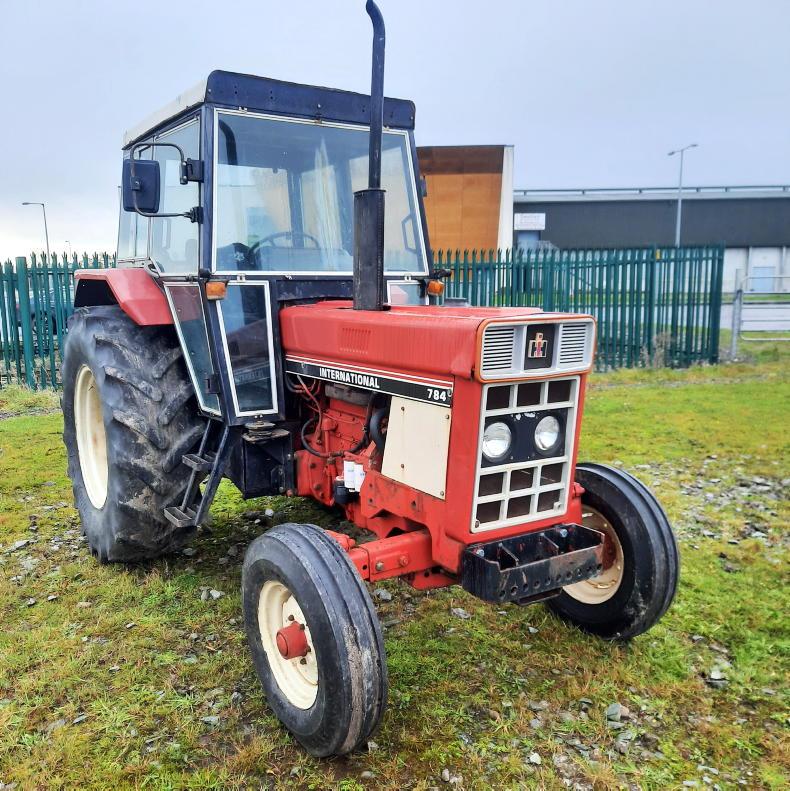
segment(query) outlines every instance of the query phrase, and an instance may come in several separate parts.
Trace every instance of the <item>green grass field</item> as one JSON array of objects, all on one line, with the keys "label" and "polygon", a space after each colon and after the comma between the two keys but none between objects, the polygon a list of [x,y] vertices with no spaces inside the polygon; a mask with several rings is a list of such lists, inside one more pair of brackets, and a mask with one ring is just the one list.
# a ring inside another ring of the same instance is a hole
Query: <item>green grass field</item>
[{"label": "green grass field", "polygon": [[[239,604],[240,563],[246,544],[272,521],[263,512],[273,507],[276,521],[316,521],[330,526],[336,517],[303,501],[278,499],[243,502],[229,486],[221,489],[211,525],[193,544],[195,552],[136,567],[99,566],[83,544],[67,478],[56,397],[9,389],[0,393],[0,789],[79,788],[378,788],[647,788],[786,788],[788,783],[788,654],[788,564],[790,380],[787,353],[777,344],[751,348],[752,361],[680,371],[622,371],[594,377],[584,423],[582,458],[621,465],[641,477],[661,497],[681,539],[682,575],[676,603],[656,629],[626,645],[605,644],[566,626],[541,606],[497,610],[454,588],[422,594],[394,581],[385,585],[393,600],[377,603],[385,630],[390,672],[390,708],[369,752],[323,763],[307,757],[278,725],[261,695],[244,643]],[[616,701],[629,710],[619,723],[607,723],[606,708]],[[206,587],[224,592],[217,601],[200,599]],[[450,612],[460,606],[472,616],[462,620]]]}]

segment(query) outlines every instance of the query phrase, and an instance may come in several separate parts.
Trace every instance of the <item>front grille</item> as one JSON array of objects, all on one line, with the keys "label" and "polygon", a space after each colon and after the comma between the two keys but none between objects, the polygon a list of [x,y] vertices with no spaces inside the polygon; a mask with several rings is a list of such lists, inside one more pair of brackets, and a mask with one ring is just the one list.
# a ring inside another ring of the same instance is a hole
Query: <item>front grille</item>
[{"label": "front grille", "polygon": [[[594,340],[594,325],[591,319],[580,318],[571,321],[553,322],[524,322],[513,324],[491,323],[484,329],[479,370],[482,380],[522,379],[539,371],[543,374],[579,372],[588,369],[592,363]],[[530,327],[534,332],[541,331],[540,338],[549,346],[547,358],[537,365],[530,347]]]},{"label": "front grille", "polygon": [[[485,531],[538,520],[564,513],[567,507],[571,461],[573,450],[579,383],[579,377],[566,378],[484,386],[478,446],[478,462],[472,518],[472,532]],[[540,419],[541,413],[564,414],[565,440],[557,455],[488,466],[482,455],[482,436],[486,423],[493,418],[509,416],[513,421]]]},{"label": "front grille", "polygon": [[514,343],[516,330],[515,326],[504,326],[494,324],[487,327],[484,334],[481,369],[484,375],[493,377],[499,374],[508,373],[513,367]]},{"label": "front grille", "polygon": [[558,367],[565,368],[583,365],[585,361],[588,337],[592,325],[579,323],[573,324],[568,323],[561,325],[559,347]]}]

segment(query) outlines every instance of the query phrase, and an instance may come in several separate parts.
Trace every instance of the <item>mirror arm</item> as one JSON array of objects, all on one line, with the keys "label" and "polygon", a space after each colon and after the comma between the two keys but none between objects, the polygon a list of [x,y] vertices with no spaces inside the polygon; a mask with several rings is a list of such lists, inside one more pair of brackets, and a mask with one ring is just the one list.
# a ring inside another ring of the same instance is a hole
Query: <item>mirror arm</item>
[{"label": "mirror arm", "polygon": [[152,218],[160,218],[183,217],[187,218],[193,223],[202,223],[202,210],[200,206],[192,207],[188,212],[164,213],[152,213],[141,210],[138,206],[136,193],[140,188],[139,182],[135,181],[135,152],[142,148],[152,148],[157,146],[175,148],[179,155],[180,171],[179,181],[183,186],[191,182],[203,182],[203,161],[185,157],[183,149],[175,143],[144,142],[134,144],[130,150],[130,178],[132,182],[132,194],[135,212],[142,216]]}]

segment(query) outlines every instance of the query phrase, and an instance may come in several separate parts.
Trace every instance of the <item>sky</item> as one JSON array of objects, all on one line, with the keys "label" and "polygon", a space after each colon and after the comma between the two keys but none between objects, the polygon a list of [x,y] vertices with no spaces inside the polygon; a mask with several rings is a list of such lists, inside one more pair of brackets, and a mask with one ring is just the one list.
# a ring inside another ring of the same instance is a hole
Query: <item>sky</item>
[{"label": "sky", "polygon": [[[514,144],[516,188],[556,188],[665,186],[677,183],[677,158],[668,158],[667,151],[694,141],[700,146],[687,154],[684,181],[691,185],[790,184],[790,0],[378,0],[387,26],[385,93],[417,102],[417,145]],[[365,92],[369,91],[371,31],[363,0],[137,0],[133,3],[91,0],[0,0],[0,82],[4,104],[0,118],[0,261],[44,247],[41,207],[21,207],[21,201],[45,201],[52,250],[112,250],[116,249],[122,132],[217,68]]]}]

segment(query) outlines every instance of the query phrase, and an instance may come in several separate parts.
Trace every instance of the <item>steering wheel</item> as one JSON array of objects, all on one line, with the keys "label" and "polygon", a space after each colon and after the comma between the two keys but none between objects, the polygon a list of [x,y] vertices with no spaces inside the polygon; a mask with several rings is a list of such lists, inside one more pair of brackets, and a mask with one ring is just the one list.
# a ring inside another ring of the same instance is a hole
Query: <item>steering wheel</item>
[{"label": "steering wheel", "polygon": [[317,250],[321,248],[320,242],[313,235],[298,231],[284,231],[271,234],[259,240],[248,248],[247,255],[252,258],[258,250],[265,245],[274,248],[285,249],[285,246],[276,244],[274,240],[281,239],[290,239],[292,243],[290,247],[293,247],[293,240],[300,237],[303,241],[308,240],[312,242]]}]

